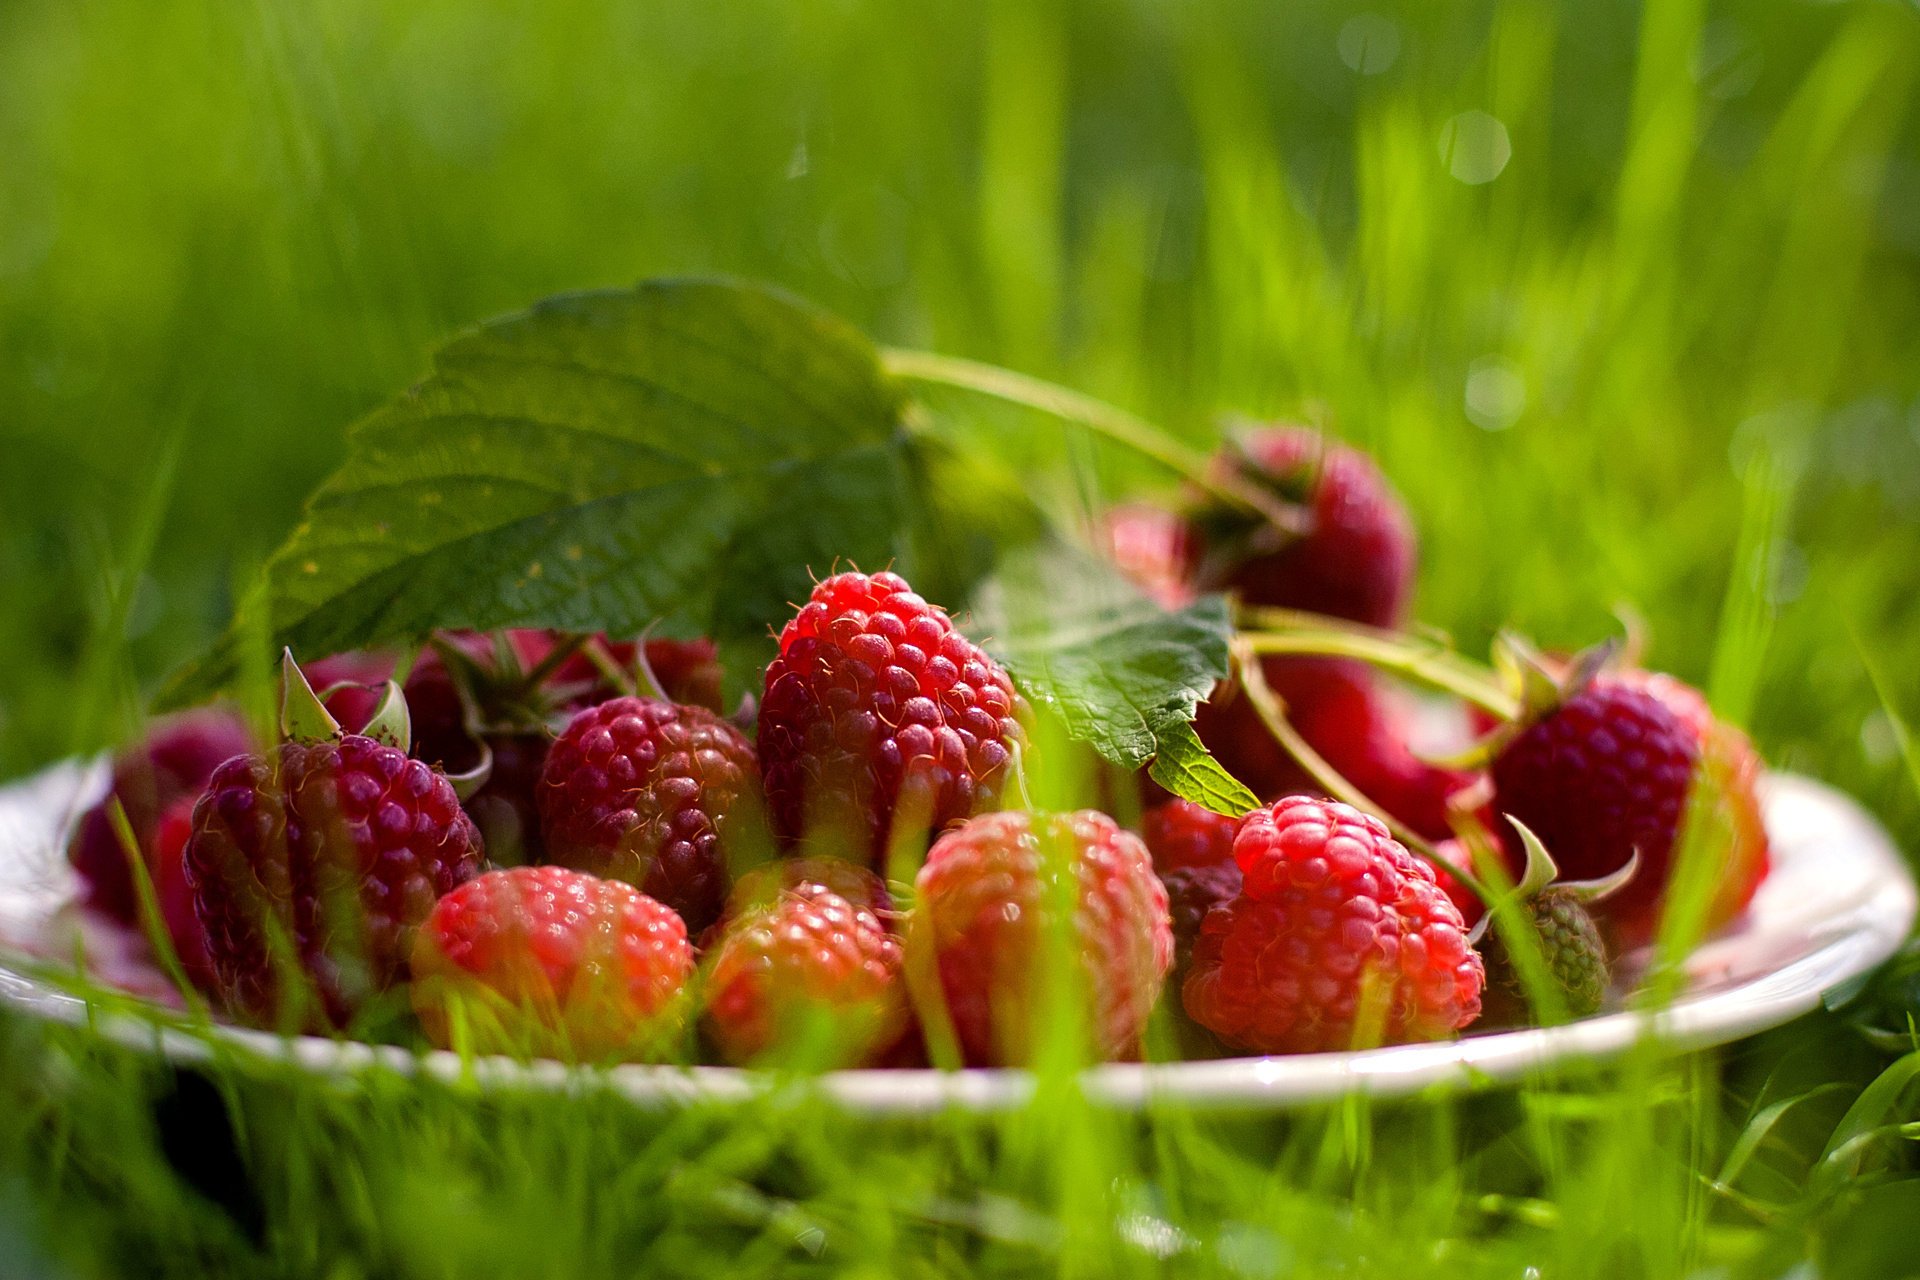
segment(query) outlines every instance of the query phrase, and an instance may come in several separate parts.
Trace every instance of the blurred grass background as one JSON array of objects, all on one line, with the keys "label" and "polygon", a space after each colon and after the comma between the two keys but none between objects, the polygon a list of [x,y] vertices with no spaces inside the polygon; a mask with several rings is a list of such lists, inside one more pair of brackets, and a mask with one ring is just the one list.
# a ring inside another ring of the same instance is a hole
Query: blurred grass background
[{"label": "blurred grass background", "polygon": [[[1082,0],[524,6],[468,0],[160,5],[140,0],[7,0],[0,13],[0,777],[126,731],[145,687],[213,637],[245,575],[295,521],[299,500],[341,454],[343,426],[420,374],[428,349],[462,327],[549,293],[670,273],[723,272],[778,281],[891,341],[991,360],[1078,386],[1201,439],[1232,413],[1318,421],[1375,449],[1410,501],[1425,542],[1421,615],[1475,647],[1509,621],[1558,646],[1591,640],[1625,601],[1650,621],[1657,665],[1718,686],[1776,763],[1830,778],[1867,799],[1909,851],[1920,848],[1920,797],[1900,758],[1900,716],[1920,706],[1920,7],[1890,0],[1428,5]],[[1838,1046],[1784,1076],[1809,1087],[1859,1065]],[[1638,1176],[1629,1156],[1589,1172],[1581,1193],[1618,1194]],[[1758,605],[1722,619],[1729,582]],[[1695,1211],[1687,1179],[1657,1185]]]}]

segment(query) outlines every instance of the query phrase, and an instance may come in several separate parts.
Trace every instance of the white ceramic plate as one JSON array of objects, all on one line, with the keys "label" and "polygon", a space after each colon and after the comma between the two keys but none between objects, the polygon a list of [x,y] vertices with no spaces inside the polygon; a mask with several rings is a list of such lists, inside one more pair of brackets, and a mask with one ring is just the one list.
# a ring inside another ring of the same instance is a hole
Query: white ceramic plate
[{"label": "white ceramic plate", "polygon": [[[1508,1080],[1554,1066],[1615,1056],[1650,1039],[1674,1051],[1723,1044],[1780,1024],[1817,1007],[1823,992],[1878,965],[1898,948],[1913,924],[1916,902],[1913,877],[1882,829],[1846,796],[1806,778],[1777,774],[1767,782],[1764,800],[1775,865],[1745,917],[1691,956],[1685,994],[1655,1015],[1618,1011],[1561,1027],[1470,1035],[1457,1041],[1353,1052],[1094,1068],[1085,1076],[1088,1093],[1120,1107],[1138,1107],[1152,1098],[1206,1106],[1276,1108],[1360,1092],[1382,1097]],[[164,1004],[171,994],[145,961],[138,941],[74,908],[75,880],[61,853],[72,819],[105,790],[104,767],[64,764],[0,790],[0,999],[34,1016],[74,1023],[93,1018],[101,1034],[187,1062],[206,1060],[217,1048],[207,1033],[164,1025],[164,1019],[102,1014],[41,975],[48,958],[72,958],[78,929],[96,977]],[[821,1088],[850,1108],[874,1114],[1014,1106],[1028,1095],[1032,1080],[1021,1071],[844,1071],[824,1077]],[[323,1074],[381,1066],[451,1077],[463,1071],[456,1056],[218,1027],[219,1046],[284,1059]],[[663,1105],[699,1098],[744,1097],[764,1078],[735,1068],[625,1066],[604,1073],[607,1083],[642,1104]],[[579,1084],[578,1073],[562,1065],[492,1059],[476,1064],[476,1073],[489,1087],[549,1089]]]}]

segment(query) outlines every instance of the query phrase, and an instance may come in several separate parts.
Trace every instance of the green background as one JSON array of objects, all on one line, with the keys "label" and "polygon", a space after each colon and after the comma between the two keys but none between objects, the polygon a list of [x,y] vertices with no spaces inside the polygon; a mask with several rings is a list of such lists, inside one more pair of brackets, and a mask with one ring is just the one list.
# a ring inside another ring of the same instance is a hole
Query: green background
[{"label": "green background", "polygon": [[[890,342],[987,359],[1091,391],[1202,442],[1233,414],[1303,418],[1370,446],[1407,496],[1424,541],[1420,615],[1475,649],[1510,622],[1559,647],[1605,634],[1622,604],[1648,621],[1652,662],[1710,687],[1777,764],[1818,774],[1862,796],[1909,851],[1920,847],[1920,790],[1901,755],[1901,716],[1920,707],[1920,8],[1905,3],[1327,4],[1084,2],[548,5],[10,0],[0,18],[0,777],[124,736],[161,675],[211,641],[253,569],[296,521],[301,498],[342,454],[343,427],[423,373],[429,349],[466,326],[555,291],[717,271],[782,283]],[[1731,1084],[1696,1062],[1669,1079],[1686,1109],[1725,1116],[1676,1159],[1691,1174],[1635,1201],[1648,1134],[1617,1152],[1618,1194],[1692,1243],[1677,1253],[1633,1253],[1629,1272],[1708,1264],[1723,1227],[1751,1245],[1783,1221],[1700,1191],[1732,1135],[1778,1092],[1867,1078],[1877,1059],[1819,1021]],[[25,1156],[1,1203],[42,1204],[62,1239],[88,1199],[34,1201],[45,1137],[25,1130]],[[1814,1125],[1781,1153],[1790,1190],[1827,1135]],[[1268,1169],[1298,1133],[1242,1153]],[[1493,1181],[1455,1188],[1453,1207],[1503,1192]],[[1539,1212],[1567,1214],[1569,1189],[1550,1182]],[[1547,1235],[1571,1266],[1585,1256],[1573,1234]],[[101,1062],[100,1089],[142,1068]],[[1438,1208],[1413,1234],[1458,1230]],[[1379,1195],[1419,1179],[1384,1170]],[[1849,1093],[1809,1101],[1837,1116]]]}]

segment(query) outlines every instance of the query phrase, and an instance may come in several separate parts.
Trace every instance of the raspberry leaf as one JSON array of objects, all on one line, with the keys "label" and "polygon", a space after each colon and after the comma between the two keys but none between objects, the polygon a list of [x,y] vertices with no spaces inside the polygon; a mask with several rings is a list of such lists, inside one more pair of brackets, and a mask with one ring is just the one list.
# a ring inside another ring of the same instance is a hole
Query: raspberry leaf
[{"label": "raspberry leaf", "polygon": [[228,683],[260,630],[303,653],[321,654],[411,640],[437,628],[532,626],[635,632],[651,624],[728,639],[757,638],[838,559],[876,565],[905,560],[922,497],[916,438],[903,427],[903,397],[866,339],[843,323],[779,292],[720,281],[662,281],[621,290],[561,296],[457,338],[435,356],[427,379],[353,428],[346,463],[314,494],[297,529],[266,567],[262,604],[205,660],[176,679],[168,700],[184,703]]},{"label": "raspberry leaf", "polygon": [[1189,722],[1172,725],[1158,736],[1158,747],[1149,770],[1151,779],[1170,792],[1221,814],[1239,818],[1259,805],[1258,797],[1224,768],[1208,751]]},{"label": "raspberry leaf", "polygon": [[1225,598],[1208,596],[1178,611],[1168,611],[1146,598],[1103,561],[1080,552],[1055,547],[1013,557],[982,590],[976,614],[984,646],[1005,664],[1034,705],[1059,715],[1070,737],[1086,742],[1106,760],[1128,769],[1154,762],[1153,778],[1182,798],[1236,817],[1257,806],[1257,798],[1208,755],[1191,728],[1195,708],[1230,670],[1231,619]]}]

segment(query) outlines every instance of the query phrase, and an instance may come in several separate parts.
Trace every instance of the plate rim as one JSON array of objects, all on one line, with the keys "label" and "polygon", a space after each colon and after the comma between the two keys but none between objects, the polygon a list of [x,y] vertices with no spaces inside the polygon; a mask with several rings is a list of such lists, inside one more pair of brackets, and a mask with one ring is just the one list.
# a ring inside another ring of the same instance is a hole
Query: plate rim
[{"label": "plate rim", "polygon": [[[1082,1092],[1097,1103],[1131,1112],[1167,1104],[1206,1109],[1278,1110],[1361,1094],[1378,1099],[1486,1088],[1569,1065],[1603,1066],[1643,1046],[1674,1054],[1725,1044],[1779,1025],[1819,1007],[1827,991],[1884,963],[1911,933],[1917,905],[1913,873],[1884,828],[1845,792],[1801,774],[1769,773],[1762,798],[1771,827],[1783,805],[1813,806],[1877,869],[1882,884],[1840,918],[1851,926],[1783,965],[1721,989],[1682,996],[1658,1011],[1615,1011],[1561,1026],[1492,1032],[1439,1042],[1327,1053],[1096,1065],[1081,1073]],[[638,1105],[656,1107],[745,1100],[794,1083],[789,1076],[725,1066],[625,1064],[601,1068],[424,1050],[302,1035],[287,1036],[219,1023],[188,1029],[162,1018],[106,1008],[22,969],[19,950],[0,945],[0,1002],[26,1015],[71,1025],[86,1025],[123,1047],[157,1054],[178,1065],[203,1066],[229,1048],[318,1075],[340,1077],[379,1068],[493,1089],[564,1092],[594,1082]],[[915,1116],[950,1110],[997,1111],[1020,1107],[1036,1089],[1031,1071],[1004,1068],[949,1071],[892,1068],[833,1071],[805,1081],[807,1088],[851,1111],[876,1116]],[[9,787],[43,782],[64,767],[79,791],[98,778],[98,769],[68,761]]]}]

